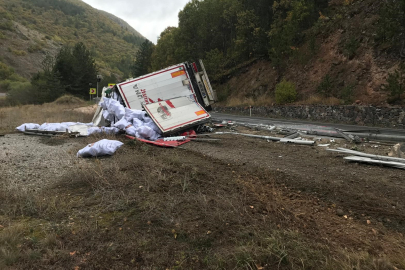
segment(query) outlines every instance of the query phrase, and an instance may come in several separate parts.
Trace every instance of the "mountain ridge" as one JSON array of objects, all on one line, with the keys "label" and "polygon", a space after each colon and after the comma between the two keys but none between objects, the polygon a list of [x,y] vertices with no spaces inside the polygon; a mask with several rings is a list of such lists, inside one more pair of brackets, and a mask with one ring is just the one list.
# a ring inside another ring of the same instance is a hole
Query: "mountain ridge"
[{"label": "mountain ridge", "polygon": [[92,53],[102,74],[107,75],[113,74],[120,79],[129,76],[130,71],[129,67],[133,60],[140,45],[145,39],[142,35],[123,20],[109,13],[94,8],[80,0],[0,0],[0,61],[18,75],[26,79],[30,79],[32,75],[41,70],[41,63],[47,54],[55,56],[61,47],[65,45],[71,46],[82,41]]}]

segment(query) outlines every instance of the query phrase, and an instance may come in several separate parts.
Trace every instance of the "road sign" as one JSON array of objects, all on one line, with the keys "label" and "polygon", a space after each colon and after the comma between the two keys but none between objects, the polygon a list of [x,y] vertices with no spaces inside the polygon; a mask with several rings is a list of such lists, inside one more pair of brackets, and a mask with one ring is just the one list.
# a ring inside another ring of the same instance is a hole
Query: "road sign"
[{"label": "road sign", "polygon": [[96,94],[97,93],[96,88],[90,88],[90,92],[89,92],[92,96],[92,94]]},{"label": "road sign", "polygon": [[115,85],[116,84],[109,83],[108,86],[110,88],[114,87]]}]

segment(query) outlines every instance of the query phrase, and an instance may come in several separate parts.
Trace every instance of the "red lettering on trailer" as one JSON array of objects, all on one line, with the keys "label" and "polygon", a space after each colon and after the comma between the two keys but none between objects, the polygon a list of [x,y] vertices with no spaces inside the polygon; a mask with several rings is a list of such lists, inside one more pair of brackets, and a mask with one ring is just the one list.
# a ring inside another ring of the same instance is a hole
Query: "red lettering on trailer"
[{"label": "red lettering on trailer", "polygon": [[174,108],[175,108],[175,107],[171,101],[169,100],[166,101],[166,102],[169,107]]},{"label": "red lettering on trailer", "polygon": [[170,116],[171,115],[161,103],[159,103],[159,105],[163,112],[168,116]]}]

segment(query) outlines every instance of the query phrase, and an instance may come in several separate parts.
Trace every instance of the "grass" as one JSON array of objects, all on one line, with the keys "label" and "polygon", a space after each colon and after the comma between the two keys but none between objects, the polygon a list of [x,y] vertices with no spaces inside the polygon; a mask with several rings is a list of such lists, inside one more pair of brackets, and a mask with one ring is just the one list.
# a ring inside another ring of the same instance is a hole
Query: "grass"
[{"label": "grass", "polygon": [[[272,106],[275,104],[274,99],[266,95],[262,96],[262,97],[255,100],[252,98],[235,97],[231,97],[224,102],[218,103],[217,106],[235,107],[246,106]],[[314,94],[316,95],[311,95],[307,98],[303,100],[292,103],[289,105],[332,105],[330,106],[337,105],[343,105],[343,100],[333,97],[324,98],[324,97]]]},{"label": "grass", "polygon": [[[377,266],[372,257],[363,252],[348,251],[311,240],[298,227],[284,202],[273,183],[274,174],[259,175],[253,170],[245,169],[215,161],[216,167],[211,166],[213,161],[180,149],[174,151],[156,148],[136,142],[131,144],[127,142],[123,149],[110,159],[94,159],[79,163],[50,189],[34,195],[26,194],[15,198],[16,191],[1,194],[1,222],[7,221],[8,225],[0,233],[0,247],[3,266],[44,268],[61,266],[68,268],[119,269],[274,269],[348,269],[391,269]],[[10,211],[10,205],[18,206],[19,211]],[[390,265],[388,258],[380,264]]]},{"label": "grass", "polygon": [[[78,159],[71,155],[72,168],[54,180],[54,185],[36,192],[24,191],[17,186],[8,187],[1,182],[0,189],[0,269],[46,269],[50,268],[79,269],[326,269],[369,269],[382,270],[405,266],[405,261],[394,252],[378,259],[365,251],[360,251],[354,246],[341,246],[332,240],[324,241],[316,232],[320,229],[300,220],[289,204],[289,198],[283,194],[284,188],[276,185],[275,180],[283,175],[277,172],[230,164],[184,149],[164,149],[116,137],[107,137],[125,141],[125,145],[112,157],[95,159]],[[58,114],[57,109],[62,105],[48,104],[40,106],[7,109],[16,114],[9,114],[8,121],[15,122],[11,115],[26,117],[30,116],[38,122],[44,122],[51,112],[56,114],[52,120],[73,120],[74,115]],[[81,144],[86,144],[102,138],[98,137],[82,138]],[[73,146],[70,152],[75,153],[80,146]]]},{"label": "grass", "polygon": [[231,97],[227,100],[225,102],[219,103],[218,104],[219,106],[223,105],[224,106],[230,107],[247,106],[270,106],[275,103],[274,102],[273,98],[272,98],[267,95],[263,95],[262,97],[256,99],[243,97]]},{"label": "grass", "polygon": [[0,133],[9,133],[14,131],[16,127],[24,123],[36,123],[41,124],[46,122],[51,123],[66,122],[71,121],[84,122],[86,123],[91,121],[93,114],[91,113],[83,113],[72,109],[77,107],[86,106],[86,102],[75,97],[68,96],[64,96],[52,103],[48,103],[41,105],[26,105],[14,107],[6,107],[0,108]]},{"label": "grass", "polygon": [[311,95],[307,98],[302,101],[297,102],[297,104],[308,105],[328,105],[332,106],[337,105],[342,105],[343,101],[337,98],[333,97],[327,97],[327,98],[314,94],[316,95]]}]

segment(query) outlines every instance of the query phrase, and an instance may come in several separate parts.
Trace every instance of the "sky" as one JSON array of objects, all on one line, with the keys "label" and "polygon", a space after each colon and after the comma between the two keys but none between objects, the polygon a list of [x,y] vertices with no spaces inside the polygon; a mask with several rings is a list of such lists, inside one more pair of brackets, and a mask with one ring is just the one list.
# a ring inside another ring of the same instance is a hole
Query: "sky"
[{"label": "sky", "polygon": [[184,8],[184,6],[191,0],[129,0],[81,0],[97,9],[103,10],[112,14],[124,20],[145,37],[156,45],[157,41],[157,38],[164,29],[169,26],[178,26],[178,12]]}]

